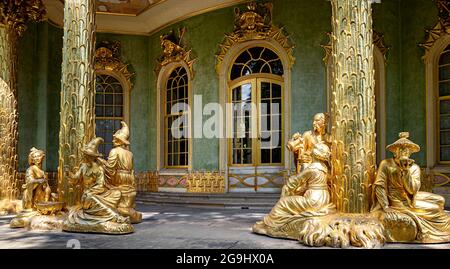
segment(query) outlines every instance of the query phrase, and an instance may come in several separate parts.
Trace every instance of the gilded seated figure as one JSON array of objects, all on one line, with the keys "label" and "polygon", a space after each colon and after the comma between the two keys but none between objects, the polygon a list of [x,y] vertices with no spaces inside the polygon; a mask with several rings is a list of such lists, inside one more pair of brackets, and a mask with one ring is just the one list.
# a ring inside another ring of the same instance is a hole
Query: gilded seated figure
[{"label": "gilded seated figure", "polygon": [[323,143],[329,146],[331,145],[330,141],[331,141],[330,135],[326,132],[327,124],[327,115],[324,113],[316,113],[313,119],[313,130],[307,131],[302,135],[299,133],[295,133],[290,140],[287,145],[289,151],[293,152],[295,160],[296,172],[299,173],[310,164],[311,164],[312,160],[311,154],[315,144],[319,143]]},{"label": "gilded seated figure", "polygon": [[23,192],[22,203],[23,210],[17,214],[17,216],[11,220],[10,227],[15,228],[19,228],[30,227],[34,230],[34,226],[39,226],[39,229],[44,230],[42,225],[31,225],[34,218],[40,216],[40,209],[38,205],[49,202],[53,195],[44,171],[42,168],[42,164],[45,157],[45,152],[34,147],[30,149],[28,157],[29,167],[26,171],[25,180],[25,184],[22,185]]},{"label": "gilded seated figure", "polygon": [[74,174],[69,173],[69,184],[82,184],[83,193],[80,204],[71,208],[67,217],[63,224],[63,231],[82,232],[88,232],[114,234],[121,234],[133,232],[133,228],[128,217],[124,217],[119,214],[117,209],[122,193],[118,190],[109,190],[105,185],[104,170],[98,159],[102,156],[98,151],[98,146],[104,139],[96,137],[81,149],[84,159],[78,171]]},{"label": "gilded seated figure", "polygon": [[290,177],[287,183],[283,188],[281,198],[266,217],[261,221],[256,223],[253,227],[254,232],[271,236],[291,238],[298,239],[298,230],[295,229],[293,223],[300,221],[300,223],[312,217],[326,216],[335,212],[335,207],[331,200],[328,185],[330,150],[326,144],[320,143],[316,143],[311,153],[312,163],[305,168],[301,173]]},{"label": "gilded seated figure", "polygon": [[420,178],[420,167],[410,158],[411,154],[419,151],[420,147],[408,139],[409,134],[405,132],[399,134],[400,138],[395,142],[386,148],[393,153],[395,157],[381,161],[373,188],[373,197],[372,212],[378,212],[385,228],[386,238],[387,242],[404,242],[433,243],[446,242],[450,241],[450,215],[446,214],[444,210],[444,198],[438,195],[426,192],[419,191],[421,185]]},{"label": "gilded seated figure", "polygon": [[23,190],[24,189],[22,202],[24,210],[36,210],[36,203],[42,202],[46,202],[50,200],[51,189],[46,178],[44,170],[42,168],[42,164],[45,157],[45,152],[32,147],[29,152],[28,160],[30,167],[26,171],[25,182],[22,186]]},{"label": "gilded seated figure", "polygon": [[131,223],[138,223],[142,221],[142,214],[134,210],[136,193],[135,180],[133,165],[133,153],[128,149],[129,143],[129,129],[126,123],[122,121],[122,128],[113,135],[113,148],[110,152],[107,161],[100,159],[104,165],[106,178],[106,186],[113,190],[119,190],[121,193],[121,198],[118,205],[118,211],[121,215],[130,217]]}]

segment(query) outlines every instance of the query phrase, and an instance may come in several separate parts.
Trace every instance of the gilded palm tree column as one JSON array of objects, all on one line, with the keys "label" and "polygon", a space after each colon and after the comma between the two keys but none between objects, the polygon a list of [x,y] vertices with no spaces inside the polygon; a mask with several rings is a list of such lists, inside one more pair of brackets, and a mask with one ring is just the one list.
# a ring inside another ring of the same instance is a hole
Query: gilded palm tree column
[{"label": "gilded palm tree column", "polygon": [[333,115],[332,132],[333,144],[332,148],[333,162],[333,198],[339,212],[350,213],[368,213],[370,209],[370,185],[374,179],[376,164],[375,104],[374,83],[373,44],[371,0],[332,0],[332,19],[333,35],[332,45],[334,64],[334,70],[332,88],[332,111]]},{"label": "gilded palm tree column", "polygon": [[82,154],[80,150],[84,144],[88,144],[95,136],[94,106],[95,90],[94,64],[95,50],[95,0],[66,0],[64,11],[64,26],[63,49],[61,103],[60,122],[59,145],[58,190],[61,199],[69,206],[77,204],[80,200],[81,190],[79,186],[73,186],[69,184],[68,173],[77,171],[82,160]]},{"label": "gilded palm tree column", "polygon": [[43,19],[45,14],[45,9],[41,0],[18,0],[14,1],[6,0],[0,0],[0,136],[2,139],[0,150],[0,212],[14,213],[20,209],[20,201],[15,201],[20,194],[19,187],[17,183],[18,165],[17,145],[18,143],[18,106],[17,83],[17,66],[18,62],[17,51],[17,43],[21,35],[25,32],[27,23],[31,21],[39,21]]}]

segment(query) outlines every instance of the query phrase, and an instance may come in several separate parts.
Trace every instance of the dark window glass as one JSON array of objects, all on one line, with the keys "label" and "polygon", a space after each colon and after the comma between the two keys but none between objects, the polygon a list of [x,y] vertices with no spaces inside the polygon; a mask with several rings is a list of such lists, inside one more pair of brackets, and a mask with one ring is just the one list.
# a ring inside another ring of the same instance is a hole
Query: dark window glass
[{"label": "dark window glass", "polygon": [[267,48],[261,47],[252,47],[239,55],[236,59],[231,69],[230,75],[230,79],[233,80],[243,76],[259,73],[268,73],[277,75],[282,76],[284,73],[283,67],[281,61],[277,55],[271,50]]}]

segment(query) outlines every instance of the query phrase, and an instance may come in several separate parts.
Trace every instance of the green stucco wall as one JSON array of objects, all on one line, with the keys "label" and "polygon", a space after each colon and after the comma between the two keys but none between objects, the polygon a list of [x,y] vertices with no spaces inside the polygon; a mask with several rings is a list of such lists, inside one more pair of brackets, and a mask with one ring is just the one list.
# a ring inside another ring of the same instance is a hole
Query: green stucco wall
[{"label": "green stucco wall", "polygon": [[425,30],[433,28],[438,21],[437,16],[437,9],[434,1],[422,0],[402,1],[401,8],[402,12],[401,44],[402,74],[402,99],[403,127],[405,131],[409,131],[412,139],[421,146],[421,152],[415,155],[416,161],[421,165],[426,165],[426,82],[425,65],[422,58],[425,53],[425,51],[417,45],[425,40]]},{"label": "green stucco wall", "polygon": [[[98,33],[96,42],[117,40],[121,42],[121,57],[124,62],[130,64],[134,73],[130,118],[132,150],[135,156],[135,170],[140,171],[155,170],[157,157],[156,120],[156,75],[154,71],[157,59],[161,52],[159,35],[183,26],[187,28],[184,40],[196,59],[194,66],[195,76],[192,82],[193,93],[203,95],[203,104],[219,101],[219,83],[215,68],[215,55],[225,33],[233,31],[234,7],[228,7],[190,18],[148,36],[138,36]],[[374,29],[384,35],[385,42],[390,48],[387,54],[386,77],[386,118],[387,143],[393,142],[401,131],[410,131],[412,139],[422,147],[422,152],[416,155],[417,163],[425,165],[426,146],[425,115],[425,75],[423,62],[421,58],[424,52],[418,45],[425,37],[425,28],[431,28],[437,21],[437,14],[434,2],[429,0],[387,0],[373,6]],[[26,166],[26,156],[30,147],[35,145],[47,151],[46,170],[56,171],[57,166],[61,72],[62,30],[45,22],[31,25],[19,45],[19,104],[20,108],[19,139],[20,169],[24,170]],[[273,19],[275,25],[284,27],[295,47],[294,54],[296,61],[292,69],[291,84],[291,132],[304,131],[311,128],[311,119],[314,114],[326,110],[326,70],[323,62],[324,52],[320,45],[328,42],[327,32],[331,32],[331,7],[329,1],[307,0],[273,0]],[[219,169],[219,140],[202,138],[193,140],[193,169]]]}]

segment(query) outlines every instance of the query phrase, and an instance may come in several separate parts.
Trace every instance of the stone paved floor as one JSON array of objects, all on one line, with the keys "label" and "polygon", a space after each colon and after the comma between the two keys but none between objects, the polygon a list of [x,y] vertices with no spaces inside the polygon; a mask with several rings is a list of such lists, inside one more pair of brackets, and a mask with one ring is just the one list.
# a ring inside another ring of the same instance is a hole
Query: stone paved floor
[{"label": "stone paved floor", "polygon": [[[143,214],[143,222],[134,226],[136,231],[132,234],[118,236],[95,234],[84,234],[60,232],[48,232],[44,233],[28,232],[23,229],[10,229],[8,224],[12,216],[0,216],[0,248],[4,249],[25,248],[66,248],[70,239],[78,239],[81,248],[137,248],[141,249],[156,248],[185,248],[189,249],[204,248],[226,249],[230,248],[235,249],[291,248],[308,248],[295,241],[270,238],[251,233],[251,226],[266,214],[268,210],[197,208],[151,205],[141,205],[137,207]],[[413,244],[387,244],[384,248],[407,248],[450,249],[450,244],[417,245]]]}]

